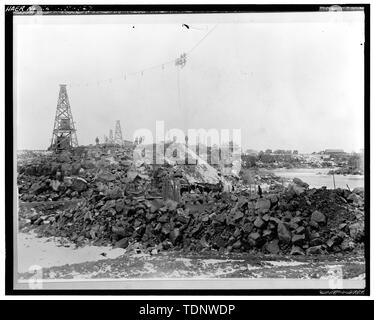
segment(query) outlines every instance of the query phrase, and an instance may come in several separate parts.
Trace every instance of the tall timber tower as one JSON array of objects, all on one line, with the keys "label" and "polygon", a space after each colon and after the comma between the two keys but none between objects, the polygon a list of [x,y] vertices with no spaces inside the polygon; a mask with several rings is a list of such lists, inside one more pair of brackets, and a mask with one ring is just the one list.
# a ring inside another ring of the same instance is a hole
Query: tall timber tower
[{"label": "tall timber tower", "polygon": [[65,84],[60,84],[60,88],[57,106],[52,136],[50,149],[58,152],[64,150],[73,148],[78,146],[78,144],[75,126],[72,115],[68,96],[66,86]]},{"label": "tall timber tower", "polygon": [[114,143],[121,146],[123,145],[122,128],[121,130],[120,120],[118,120],[116,121],[115,130]]}]

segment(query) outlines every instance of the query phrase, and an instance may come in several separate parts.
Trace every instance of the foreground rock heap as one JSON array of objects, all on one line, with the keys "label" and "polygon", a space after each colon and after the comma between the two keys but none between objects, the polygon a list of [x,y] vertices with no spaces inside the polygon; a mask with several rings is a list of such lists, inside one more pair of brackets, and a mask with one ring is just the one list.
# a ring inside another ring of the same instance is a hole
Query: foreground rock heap
[{"label": "foreground rock heap", "polygon": [[[156,252],[173,248],[192,251],[215,250],[241,252],[257,251],[274,254],[306,255],[345,252],[362,248],[364,239],[364,194],[362,189],[346,190],[308,189],[308,185],[296,178],[283,192],[267,194],[260,198],[255,195],[242,192],[235,194],[217,191],[201,192],[197,189],[183,194],[180,201],[165,200],[144,190],[144,186],[152,186],[152,179],[149,175],[131,171],[129,161],[125,157],[106,165],[88,160],[81,161],[71,158],[56,164],[53,170],[54,161],[31,168],[21,168],[19,178],[19,192],[21,201],[44,201],[50,204],[59,203],[58,208],[49,210],[22,210],[22,204],[20,214],[22,228],[37,228],[41,234],[66,237],[80,245],[89,241],[99,245],[110,243],[117,247],[125,248],[136,245],[147,251]],[[61,202],[73,200],[77,201],[74,205],[64,206]],[[57,179],[53,177],[61,170],[63,177]]]}]

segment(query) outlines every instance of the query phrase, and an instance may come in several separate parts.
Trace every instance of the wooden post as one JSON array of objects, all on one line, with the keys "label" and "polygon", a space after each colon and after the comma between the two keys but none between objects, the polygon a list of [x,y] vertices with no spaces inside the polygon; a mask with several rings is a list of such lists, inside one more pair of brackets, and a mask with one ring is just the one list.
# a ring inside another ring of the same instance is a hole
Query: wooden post
[{"label": "wooden post", "polygon": [[336,189],[335,180],[334,173],[332,173],[333,179],[334,191]]}]

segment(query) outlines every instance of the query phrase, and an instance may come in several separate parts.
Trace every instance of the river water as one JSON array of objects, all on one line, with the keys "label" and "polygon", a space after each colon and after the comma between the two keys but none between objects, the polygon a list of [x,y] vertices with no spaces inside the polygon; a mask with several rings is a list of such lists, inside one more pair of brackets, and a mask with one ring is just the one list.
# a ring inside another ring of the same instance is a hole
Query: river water
[{"label": "river water", "polygon": [[[327,174],[330,169],[324,169],[320,168],[312,169],[306,169],[279,169],[271,170],[271,172],[278,176],[288,179],[299,178],[305,182],[308,183],[310,188],[319,188],[325,186],[330,189],[334,188],[333,176]],[[364,175],[334,175],[336,188],[347,188],[347,184],[351,190],[357,187],[364,187]]]}]

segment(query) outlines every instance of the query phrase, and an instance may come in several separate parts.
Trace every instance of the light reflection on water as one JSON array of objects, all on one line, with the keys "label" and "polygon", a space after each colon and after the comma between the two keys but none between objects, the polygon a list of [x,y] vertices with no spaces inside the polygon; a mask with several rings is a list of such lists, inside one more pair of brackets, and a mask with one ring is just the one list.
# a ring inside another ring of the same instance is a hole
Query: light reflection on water
[{"label": "light reflection on water", "polygon": [[[289,179],[298,178],[309,184],[310,188],[319,188],[325,186],[330,189],[334,188],[333,176],[327,174],[330,169],[324,169],[319,168],[315,169],[281,169],[271,170],[275,175]],[[364,187],[364,175],[334,175],[335,179],[335,184],[336,188],[347,188],[347,184],[351,190],[357,187]]]}]

